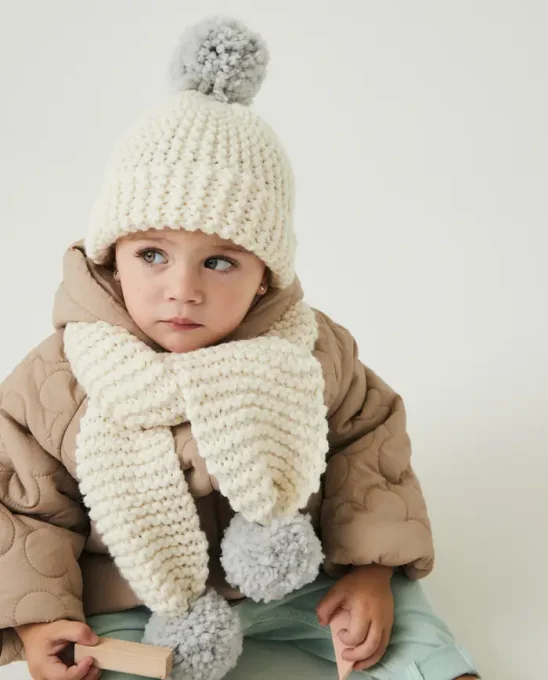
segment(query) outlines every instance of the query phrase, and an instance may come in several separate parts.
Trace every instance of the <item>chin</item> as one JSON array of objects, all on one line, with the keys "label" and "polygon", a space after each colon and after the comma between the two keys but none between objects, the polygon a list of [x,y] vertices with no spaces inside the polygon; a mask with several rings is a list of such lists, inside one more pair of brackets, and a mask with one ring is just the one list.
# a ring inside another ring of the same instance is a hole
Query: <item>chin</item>
[{"label": "chin", "polygon": [[193,351],[200,349],[205,346],[201,343],[195,342],[167,341],[161,345],[169,352],[174,353],[185,353]]},{"label": "chin", "polygon": [[218,329],[203,328],[196,331],[189,331],[182,333],[172,332],[168,332],[149,334],[152,340],[168,352],[175,353],[186,353],[216,345],[233,330],[230,330],[225,332]]},{"label": "chin", "polygon": [[210,338],[197,337],[193,338],[182,335],[175,335],[156,339],[156,342],[162,346],[167,351],[173,353],[186,353],[200,349],[201,349],[214,343]]}]

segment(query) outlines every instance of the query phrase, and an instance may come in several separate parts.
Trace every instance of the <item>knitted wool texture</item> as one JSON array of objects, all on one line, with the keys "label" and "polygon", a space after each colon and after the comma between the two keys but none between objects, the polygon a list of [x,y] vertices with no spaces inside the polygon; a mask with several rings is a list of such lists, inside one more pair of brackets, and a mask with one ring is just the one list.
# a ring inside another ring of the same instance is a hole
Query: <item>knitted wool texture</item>
[{"label": "knitted wool texture", "polygon": [[237,21],[217,19],[204,22],[184,34],[171,66],[172,83],[180,89],[163,104],[146,112],[134,123],[116,146],[107,166],[104,181],[92,211],[85,246],[88,257],[100,265],[108,258],[111,246],[122,236],[153,228],[198,230],[230,240],[256,254],[273,271],[272,286],[284,288],[293,281],[296,240],[292,227],[294,186],[290,164],[279,140],[267,123],[247,108],[264,77],[268,55],[263,41]]},{"label": "knitted wool texture", "polygon": [[75,375],[90,399],[77,440],[77,473],[86,505],[119,569],[139,597],[154,612],[171,616],[184,614],[204,590],[208,572],[207,540],[200,528],[197,512],[175,451],[171,427],[189,420],[200,453],[234,510],[241,513],[245,519],[267,525],[275,519],[294,516],[318,489],[328,447],[323,371],[312,351],[318,334],[314,312],[303,302],[298,302],[264,335],[250,340],[235,341],[182,354],[156,353],[126,330],[103,322],[68,324],[65,331],[65,351]]}]

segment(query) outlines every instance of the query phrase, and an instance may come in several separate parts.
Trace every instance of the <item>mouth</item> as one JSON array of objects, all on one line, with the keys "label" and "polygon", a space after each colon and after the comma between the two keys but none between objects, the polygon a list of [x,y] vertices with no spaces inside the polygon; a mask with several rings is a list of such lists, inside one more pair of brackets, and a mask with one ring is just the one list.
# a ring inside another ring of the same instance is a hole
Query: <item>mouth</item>
[{"label": "mouth", "polygon": [[197,329],[202,327],[202,324],[195,323],[188,319],[179,317],[175,317],[164,322],[171,328],[176,331],[188,331]]}]

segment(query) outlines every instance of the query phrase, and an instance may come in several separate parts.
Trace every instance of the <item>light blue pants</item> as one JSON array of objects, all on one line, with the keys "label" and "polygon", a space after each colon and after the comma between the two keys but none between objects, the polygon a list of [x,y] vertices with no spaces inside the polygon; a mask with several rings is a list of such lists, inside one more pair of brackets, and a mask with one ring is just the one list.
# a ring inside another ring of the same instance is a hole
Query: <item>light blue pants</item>
[{"label": "light blue pants", "polygon": [[[226,676],[226,680],[250,680],[257,677],[266,680],[288,680],[294,678],[321,680],[336,680],[337,674],[330,630],[319,625],[314,608],[334,582],[323,574],[313,583],[277,602],[266,604],[258,604],[248,600],[236,606],[241,618],[244,634],[244,649],[236,668]],[[394,627],[386,654],[380,662],[367,671],[351,673],[350,680],[453,680],[461,675],[477,673],[469,654],[457,645],[446,625],[435,616],[419,583],[410,581],[402,573],[396,573],[392,580],[395,609]],[[87,622],[98,635],[140,642],[150,613],[144,606],[123,612],[90,616]],[[105,671],[102,680],[137,680],[137,676]]]}]

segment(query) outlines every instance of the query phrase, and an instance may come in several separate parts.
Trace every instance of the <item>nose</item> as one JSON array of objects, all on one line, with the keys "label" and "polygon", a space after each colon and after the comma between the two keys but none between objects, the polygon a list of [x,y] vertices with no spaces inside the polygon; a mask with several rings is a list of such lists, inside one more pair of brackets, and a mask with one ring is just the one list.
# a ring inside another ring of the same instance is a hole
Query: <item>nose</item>
[{"label": "nose", "polygon": [[204,296],[201,283],[200,278],[195,272],[188,268],[183,269],[174,267],[169,277],[166,287],[165,295],[167,300],[174,301],[185,304],[202,304]]}]

